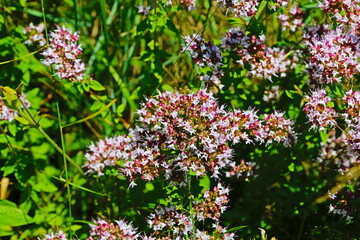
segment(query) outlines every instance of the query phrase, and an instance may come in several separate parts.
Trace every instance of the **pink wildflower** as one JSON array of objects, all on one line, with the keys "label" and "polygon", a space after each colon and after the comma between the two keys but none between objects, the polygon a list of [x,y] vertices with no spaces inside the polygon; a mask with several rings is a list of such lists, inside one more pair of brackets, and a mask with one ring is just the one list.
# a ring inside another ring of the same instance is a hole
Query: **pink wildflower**
[{"label": "pink wildflower", "polygon": [[183,239],[191,234],[193,226],[192,223],[191,218],[177,210],[176,210],[174,206],[162,208],[157,208],[154,213],[150,214],[147,220],[149,226],[154,232],[153,236],[159,236],[164,235],[169,237],[168,240],[175,239]]},{"label": "pink wildflower", "polygon": [[72,33],[64,27],[57,26],[56,30],[50,33],[50,44],[48,48],[41,53],[45,58],[42,63],[47,66],[53,65],[57,75],[61,79],[67,79],[70,81],[82,81],[84,76],[85,65],[80,58],[82,51],[81,45],[76,44],[79,38],[78,33]]},{"label": "pink wildflower", "polygon": [[329,132],[329,136],[326,143],[321,142],[321,149],[318,156],[316,160],[323,165],[324,168],[338,172],[341,174],[345,174],[350,168],[357,164],[360,164],[360,155],[356,152],[352,150],[351,144],[348,143],[348,136],[343,133],[343,134],[338,137],[337,138],[335,132],[336,131],[332,130]]},{"label": "pink wildflower", "polygon": [[[177,184],[184,184],[185,177],[190,171],[201,177],[209,173],[215,178],[220,178],[220,171],[234,165],[233,159],[233,151],[230,147],[231,143],[235,144],[243,141],[247,143],[270,141],[276,141],[287,145],[293,132],[289,122],[279,117],[276,123],[267,119],[263,124],[255,110],[251,109],[245,111],[237,110],[231,112],[224,110],[224,106],[219,106],[213,94],[201,90],[196,93],[184,95],[184,94],[165,92],[149,99],[143,103],[138,111],[138,121],[134,129],[130,129],[128,136],[110,138],[91,145],[90,150],[86,155],[88,160],[85,165],[89,172],[97,172],[100,176],[105,166],[114,166],[119,165],[119,172],[130,179],[132,186],[136,185],[134,180],[139,177],[144,180],[151,181],[160,176]],[[276,137],[274,133],[267,131],[271,128],[281,135]]]},{"label": "pink wildflower", "polygon": [[331,84],[335,82],[340,82],[344,80],[349,81],[353,78],[354,74],[358,73],[360,69],[358,59],[360,56],[360,38],[352,33],[340,27],[335,30],[330,30],[325,26],[322,27],[312,28],[304,35],[305,43],[310,52],[310,61],[307,65],[311,80],[318,84]]},{"label": "pink wildflower", "polygon": [[350,190],[344,189],[332,195],[331,203],[329,206],[329,213],[331,213],[335,215],[338,215],[346,221],[349,221],[353,219],[357,212],[358,211],[357,206],[357,202],[360,197],[360,190],[357,189],[352,191]]},{"label": "pink wildflower", "polygon": [[307,97],[309,101],[303,109],[312,124],[310,129],[314,129],[319,128],[320,131],[324,130],[326,126],[330,127],[334,127],[336,125],[336,121],[337,113],[333,108],[329,106],[331,99],[330,97],[326,96],[326,90],[322,89],[312,91],[311,95]]},{"label": "pink wildflower", "polygon": [[145,16],[150,14],[150,6],[145,7],[144,5],[140,4],[141,5],[137,6],[138,10],[138,13],[145,15]]},{"label": "pink wildflower", "polygon": [[219,47],[215,45],[210,41],[209,42],[205,42],[203,38],[199,35],[197,34],[192,35],[194,36],[184,36],[185,43],[182,50],[183,51],[187,50],[190,54],[196,64],[203,67],[210,67],[216,69],[218,69],[222,64],[221,62],[222,58]]},{"label": "pink wildflower", "polygon": [[359,34],[360,32],[360,1],[358,0],[349,0],[345,1],[341,0],[324,0],[322,1],[318,1],[320,7],[325,11],[331,14],[340,25],[340,26],[344,27],[348,27],[350,29],[356,33],[354,34]]},{"label": "pink wildflower", "polygon": [[245,30],[238,28],[232,28],[225,35],[222,40],[222,46],[231,53],[236,53],[235,58],[238,64],[243,67],[249,66],[247,75],[258,78],[263,78],[271,80],[273,76],[283,77],[286,76],[286,72],[296,66],[298,59],[298,52],[295,52],[294,56],[292,59],[288,57],[286,52],[282,49],[274,47],[268,47],[264,44],[266,39],[265,35],[261,35],[258,37],[254,35],[250,36],[247,36]]},{"label": "pink wildflower", "polygon": [[32,23],[30,23],[28,27],[27,25],[23,30],[23,33],[27,35],[28,35],[29,39],[25,41],[25,44],[29,45],[33,44],[37,44],[41,47],[45,46],[46,44],[46,40],[43,33],[44,29],[44,24],[42,23],[35,25]]},{"label": "pink wildflower", "polygon": [[111,240],[115,240],[119,239],[126,240],[133,240],[142,239],[139,233],[137,233],[137,229],[132,226],[132,224],[130,224],[123,220],[116,221],[116,223],[110,223],[105,220],[101,219],[97,219],[99,220],[94,221],[94,224],[90,224],[90,237],[86,239],[89,240],[104,240],[102,239]]},{"label": "pink wildflower", "polygon": [[194,0],[180,0],[180,4],[187,8],[188,10],[189,11],[194,10],[196,7],[196,1]]},{"label": "pink wildflower", "polygon": [[197,230],[196,235],[196,240],[235,240],[236,235],[234,234],[236,233],[227,233],[227,228],[220,226],[219,223],[216,223],[212,225],[213,230],[214,229],[212,233],[208,233],[207,231],[203,231]]},{"label": "pink wildflower", "polygon": [[279,86],[271,86],[271,88],[267,88],[264,92],[263,99],[265,102],[274,104],[280,100],[280,95],[281,97],[282,92]]},{"label": "pink wildflower", "polygon": [[346,111],[343,115],[345,121],[350,128],[355,128],[359,123],[360,125],[360,91],[356,91],[350,90],[349,91],[345,93],[345,95],[343,99],[346,104]]},{"label": "pink wildflower", "polygon": [[288,30],[292,31],[290,32],[295,32],[296,30],[301,28],[304,24],[302,22],[303,18],[303,14],[299,7],[294,7],[290,9],[288,14],[280,14],[278,17],[279,21],[280,19],[280,24],[283,31]]},{"label": "pink wildflower", "polygon": [[67,240],[67,238],[65,234],[64,235],[63,231],[60,231],[56,233],[50,233],[43,236],[45,237],[41,238],[38,238],[38,240]]},{"label": "pink wildflower", "polygon": [[350,145],[350,149],[353,151],[357,152],[359,155],[360,151],[360,124],[357,125],[357,126],[350,129],[349,129],[348,133],[349,137],[346,142]]},{"label": "pink wildflower", "polygon": [[237,176],[235,177],[239,178],[241,177],[245,179],[247,182],[250,176],[254,176],[254,171],[256,168],[256,163],[254,162],[245,162],[243,159],[242,161],[241,159],[240,164],[236,165],[234,163],[231,167],[230,171],[226,172],[226,177]]},{"label": "pink wildflower", "polygon": [[228,12],[230,12],[236,16],[234,17],[241,17],[241,18],[254,16],[256,14],[258,5],[259,5],[259,1],[255,0],[246,0],[248,1],[234,0],[229,1],[227,0],[217,0],[217,2],[221,4],[226,10]]},{"label": "pink wildflower", "polygon": [[292,127],[294,123],[290,119],[286,119],[283,117],[284,113],[276,111],[272,114],[265,114],[264,116],[264,120],[265,122],[263,126],[264,136],[265,136],[266,144],[271,144],[274,142],[283,143],[285,147],[286,146],[289,146],[293,144],[296,140],[296,133],[294,132]]},{"label": "pink wildflower", "polygon": [[[18,115],[18,114],[17,110],[13,109],[11,109],[7,106],[6,106],[2,100],[2,98],[0,95],[0,120],[4,120],[10,122],[12,122]],[[27,108],[29,108],[31,104],[30,103],[27,99],[26,101],[26,97],[23,93],[20,97],[20,99],[24,104]],[[20,107],[22,108],[23,106],[21,105]]]},{"label": "pink wildflower", "polygon": [[227,209],[229,200],[228,193],[229,195],[229,190],[228,188],[224,188],[219,182],[218,185],[211,190],[207,190],[203,193],[202,200],[196,201],[193,204],[193,208],[196,214],[197,219],[200,220],[204,220],[209,218],[218,221],[222,213]]}]

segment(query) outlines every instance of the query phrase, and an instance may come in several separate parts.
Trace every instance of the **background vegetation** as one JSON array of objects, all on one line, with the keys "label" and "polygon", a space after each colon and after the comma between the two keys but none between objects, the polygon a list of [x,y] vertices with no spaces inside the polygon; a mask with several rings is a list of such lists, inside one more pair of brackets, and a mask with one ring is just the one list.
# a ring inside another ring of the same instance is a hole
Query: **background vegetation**
[{"label": "background vegetation", "polygon": [[[129,188],[129,181],[117,175],[114,170],[108,169],[104,177],[84,173],[85,154],[90,144],[106,137],[124,134],[136,119],[140,102],[144,102],[145,98],[167,90],[186,93],[200,89],[204,84],[199,77],[210,70],[194,64],[188,51],[182,51],[184,44],[183,36],[198,33],[207,41],[212,41],[217,44],[230,27],[242,26],[252,35],[266,34],[266,45],[302,51],[306,54],[302,38],[303,28],[299,28],[294,32],[282,30],[277,16],[287,9],[271,10],[271,1],[261,1],[265,8],[258,10],[256,17],[245,19],[231,15],[215,1],[206,0],[197,2],[196,9],[190,11],[182,4],[176,3],[170,8],[154,1],[104,0],[72,0],[59,1],[1,0],[0,5],[0,84],[14,89],[21,83],[27,100],[32,104],[29,110],[41,127],[33,126],[27,122],[11,121],[0,121],[0,174],[2,194],[0,204],[0,239],[35,239],[50,231],[62,230],[71,232],[81,240],[88,236],[90,220],[100,217],[112,220],[123,218],[137,226],[141,231],[147,231],[146,218],[156,205],[165,201],[175,190],[159,179],[152,182],[138,181],[136,188]],[[243,178],[229,178],[224,180],[224,185],[230,186],[230,206],[221,219],[224,225],[230,228],[238,227],[237,236],[241,239],[260,238],[259,228],[265,229],[268,235],[281,239],[360,239],[359,215],[355,210],[350,221],[329,212],[328,190],[340,184],[333,166],[316,162],[322,146],[328,139],[330,130],[320,132],[309,129],[311,125],[302,110],[305,102],[304,94],[309,92],[308,78],[305,61],[286,73],[286,77],[274,76],[272,80],[245,76],[246,69],[238,66],[229,57],[221,83],[225,86],[220,90],[214,86],[218,100],[229,109],[255,107],[262,113],[269,113],[276,109],[286,112],[286,116],[295,122],[294,128],[298,135],[297,143],[288,148],[278,145],[238,145],[235,158],[257,163],[254,176],[250,176],[246,182]],[[48,32],[62,25],[79,32],[83,53],[82,58],[86,64],[86,74],[94,79],[77,83],[60,80],[53,74],[54,70],[43,65],[39,46],[24,44],[28,37],[22,30],[32,22],[38,24],[44,22]],[[303,0],[290,4],[297,4],[303,13],[303,23],[307,26],[332,22],[330,15],[318,7],[316,2]],[[276,102],[266,102],[263,97],[272,86],[280,86]],[[147,15],[139,13],[139,5],[150,6],[151,12]],[[57,144],[70,160],[50,142],[48,138]],[[354,192],[357,185],[348,183],[347,187]],[[346,89],[339,85],[330,85],[330,89]],[[353,209],[359,210],[359,202],[355,199]],[[358,77],[354,76],[353,86],[358,86]]]}]

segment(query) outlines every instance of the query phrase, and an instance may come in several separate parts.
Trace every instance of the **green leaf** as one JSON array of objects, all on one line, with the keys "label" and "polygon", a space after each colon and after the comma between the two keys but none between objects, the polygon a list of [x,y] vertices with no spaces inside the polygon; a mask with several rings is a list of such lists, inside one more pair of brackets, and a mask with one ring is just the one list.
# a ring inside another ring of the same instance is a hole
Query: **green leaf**
[{"label": "green leaf", "polygon": [[29,216],[16,207],[16,204],[12,202],[4,200],[0,200],[0,217],[1,215],[0,221],[0,225],[5,226],[20,226],[29,224],[34,222],[34,220]]},{"label": "green leaf", "polygon": [[292,163],[288,166],[288,170],[291,172],[294,172],[295,170],[295,165],[296,164]]},{"label": "green leaf", "polygon": [[30,123],[27,119],[23,117],[15,116],[15,120],[16,120],[21,123],[25,125],[29,125]]},{"label": "green leaf", "polygon": [[327,143],[327,142],[329,135],[326,131],[320,131],[320,136],[323,143]]},{"label": "green leaf", "polygon": [[96,91],[100,91],[105,90],[105,89],[102,84],[95,80],[91,80],[89,84],[89,87],[94,90]]},{"label": "green leaf", "polygon": [[39,174],[37,177],[37,183],[33,185],[34,190],[40,192],[56,192],[58,189],[49,179],[45,174],[41,173],[39,173]]},{"label": "green leaf", "polygon": [[3,236],[10,236],[14,234],[13,230],[12,232],[12,227],[10,226],[1,226],[0,224],[0,237]]},{"label": "green leaf", "polygon": [[199,185],[199,186],[203,188],[201,192],[203,193],[210,188],[210,179],[206,174],[201,180],[200,178]]},{"label": "green leaf", "polygon": [[285,91],[286,95],[291,99],[293,99],[292,93],[290,91],[286,90]]},{"label": "green leaf", "polygon": [[338,86],[336,86],[334,92],[334,94],[341,97],[342,95],[342,93]]},{"label": "green leaf", "polygon": [[123,111],[125,110],[126,105],[127,104],[123,103],[121,104],[117,107],[116,112],[118,115],[118,116],[122,116]]},{"label": "green leaf", "polygon": [[2,98],[4,104],[11,109],[16,110],[20,109],[21,103],[18,97],[17,92],[13,89],[9,87],[5,86],[6,87],[0,87],[0,91]]},{"label": "green leaf", "polygon": [[244,228],[249,227],[246,225],[242,226],[238,226],[230,229],[225,232],[227,233],[232,232],[243,229]]},{"label": "green leaf", "polygon": [[255,19],[258,20],[261,14],[267,3],[267,1],[261,1],[261,2],[260,6],[259,6],[255,16]]},{"label": "green leaf", "polygon": [[1,169],[2,172],[3,170],[3,176],[7,176],[11,174],[15,171],[15,165],[10,165],[6,166],[3,166]]}]

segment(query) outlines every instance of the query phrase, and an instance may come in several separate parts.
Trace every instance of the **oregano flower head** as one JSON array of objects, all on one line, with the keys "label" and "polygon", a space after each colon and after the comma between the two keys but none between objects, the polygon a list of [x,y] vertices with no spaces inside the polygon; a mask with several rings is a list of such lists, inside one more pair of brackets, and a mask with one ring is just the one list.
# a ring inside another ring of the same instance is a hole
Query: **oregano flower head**
[{"label": "oregano flower head", "polygon": [[57,76],[61,79],[66,79],[70,81],[82,81],[84,77],[85,65],[80,58],[82,51],[81,45],[77,43],[79,36],[77,32],[73,33],[68,29],[63,26],[57,26],[55,30],[50,33],[50,39],[49,47],[41,53],[45,58],[42,62],[44,65],[48,66],[52,65],[55,70]]}]

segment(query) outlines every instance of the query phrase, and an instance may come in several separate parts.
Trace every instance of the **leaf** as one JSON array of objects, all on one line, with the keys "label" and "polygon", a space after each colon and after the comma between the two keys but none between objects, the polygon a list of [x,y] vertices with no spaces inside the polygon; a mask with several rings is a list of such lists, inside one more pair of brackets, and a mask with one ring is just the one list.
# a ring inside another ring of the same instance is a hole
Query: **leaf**
[{"label": "leaf", "polygon": [[320,133],[319,131],[322,142],[326,144],[328,139],[329,135],[326,131],[320,131]]},{"label": "leaf", "polygon": [[255,16],[255,19],[258,20],[261,14],[267,3],[267,1],[261,1],[261,2],[260,6],[259,6]]},{"label": "leaf", "polygon": [[10,226],[1,226],[0,224],[0,237],[5,236],[10,236],[14,234],[13,230],[12,232],[12,227]]},{"label": "leaf", "polygon": [[122,116],[123,111],[124,112],[126,105],[127,104],[123,103],[121,104],[117,107],[116,112],[118,115],[118,116]]},{"label": "leaf", "polygon": [[239,226],[232,228],[230,228],[230,229],[225,232],[227,233],[232,232],[243,229],[244,228],[249,227],[246,225],[242,225],[244,226]]},{"label": "leaf", "polygon": [[21,103],[18,97],[17,92],[13,89],[9,87],[5,86],[6,87],[0,87],[0,91],[2,96],[2,99],[5,105],[10,108],[14,110],[18,110],[20,108],[21,104]]},{"label": "leaf", "polygon": [[23,117],[15,116],[15,120],[16,120],[21,123],[25,125],[29,125],[30,123],[27,119]]},{"label": "leaf", "polygon": [[100,91],[105,90],[105,89],[102,84],[95,80],[91,80],[89,84],[89,87],[94,90],[96,91]]},{"label": "leaf", "polygon": [[291,172],[294,172],[295,170],[295,165],[296,164],[292,163],[288,166],[288,170]]},{"label": "leaf", "polygon": [[33,185],[33,189],[36,191],[41,192],[56,192],[58,189],[49,179],[45,174],[41,173],[39,173],[37,177],[37,183]]},{"label": "leaf", "polygon": [[15,90],[18,96],[21,96],[22,94],[22,92],[24,84],[22,83],[21,82]]},{"label": "leaf", "polygon": [[290,91],[286,90],[285,91],[286,95],[291,99],[293,99],[292,93]]},{"label": "leaf", "polygon": [[19,209],[17,207],[15,203],[5,200],[0,200],[0,217],[1,215],[0,221],[0,225],[5,226],[20,226],[29,224],[34,222],[34,220],[29,216],[23,212]]},{"label": "leaf", "polygon": [[206,174],[199,182],[199,186],[203,188],[201,192],[203,193],[210,188],[210,180],[208,176]]}]

